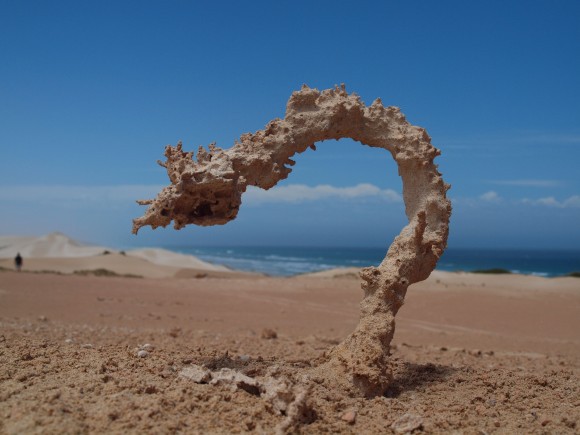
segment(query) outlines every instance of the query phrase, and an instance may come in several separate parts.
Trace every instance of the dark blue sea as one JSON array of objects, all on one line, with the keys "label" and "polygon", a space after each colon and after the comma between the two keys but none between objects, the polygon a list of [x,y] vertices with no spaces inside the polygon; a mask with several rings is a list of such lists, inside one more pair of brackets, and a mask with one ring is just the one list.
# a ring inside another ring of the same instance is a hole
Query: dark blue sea
[{"label": "dark blue sea", "polygon": [[[307,247],[207,247],[165,246],[165,248],[182,253],[191,254],[211,263],[222,264],[234,269],[259,272],[277,276],[288,276],[340,267],[364,267],[372,265],[376,266],[382,261],[386,252],[384,248],[351,248]],[[436,267],[443,271],[470,271],[481,269],[501,268],[509,270],[514,273],[527,274],[546,277],[552,277],[580,271],[580,251],[534,250],[506,250],[460,249],[448,248]]]}]

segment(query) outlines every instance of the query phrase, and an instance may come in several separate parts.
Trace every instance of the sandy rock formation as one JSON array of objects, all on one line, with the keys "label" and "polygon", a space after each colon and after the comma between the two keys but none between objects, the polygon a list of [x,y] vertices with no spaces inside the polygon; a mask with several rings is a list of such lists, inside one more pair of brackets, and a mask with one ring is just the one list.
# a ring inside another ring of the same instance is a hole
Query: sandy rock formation
[{"label": "sandy rock formation", "polygon": [[223,150],[211,144],[208,151],[200,147],[195,160],[192,152],[183,152],[181,142],[176,147],[166,146],[167,162],[158,162],[167,169],[171,184],[160,192],[156,199],[137,202],[150,206],[143,217],[134,220],[133,233],[143,226],[166,227],[172,220],[177,230],[188,224],[207,225],[225,224],[236,217],[241,203],[241,197],[248,185],[269,189],[288,176],[294,163],[292,156],[314,147],[316,142],[330,139],[351,138],[363,144],[388,150],[397,163],[403,183],[403,194],[409,223],[395,239],[379,267],[364,268],[361,274],[364,297],[361,303],[361,319],[355,331],[331,351],[311,373],[312,379],[368,397],[383,394],[392,378],[388,362],[389,348],[394,332],[396,314],[403,303],[408,286],[428,277],[446,247],[451,205],[445,194],[449,187],[443,180],[433,160],[441,152],[430,144],[430,138],[424,129],[410,124],[397,107],[384,107],[379,98],[367,107],[356,94],[348,94],[344,87],[320,91],[303,86],[301,90],[293,93],[288,102],[285,118],[272,120],[264,130],[244,134],[232,148]]}]

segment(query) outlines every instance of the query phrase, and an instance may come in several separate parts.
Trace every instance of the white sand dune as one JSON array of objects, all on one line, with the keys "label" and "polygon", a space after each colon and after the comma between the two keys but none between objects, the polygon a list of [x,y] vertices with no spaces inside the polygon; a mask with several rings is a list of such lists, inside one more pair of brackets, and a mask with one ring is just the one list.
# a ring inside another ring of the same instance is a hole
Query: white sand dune
[{"label": "white sand dune", "polygon": [[0,250],[1,250],[17,243],[21,243],[33,241],[39,237],[31,236],[24,236],[4,235],[0,235]]},{"label": "white sand dune", "polygon": [[[124,256],[114,253],[113,254],[92,256],[76,257],[34,258],[25,258],[23,270],[35,272],[46,271],[51,271],[66,274],[71,274],[75,272],[101,269],[105,269],[123,276],[127,274],[153,278],[161,278],[172,277],[179,269],[152,264],[142,259]],[[0,260],[0,265],[9,268],[12,264],[12,260]]]},{"label": "white sand dune", "polygon": [[0,237],[0,258],[14,258],[18,252],[25,258],[52,258],[56,257],[65,258],[74,258],[98,255],[109,249],[104,247],[87,245],[80,243],[61,233],[56,232],[40,237],[27,237],[5,236]]},{"label": "white sand dune", "polygon": [[24,259],[24,271],[52,271],[68,274],[83,270],[106,269],[121,275],[129,274],[152,278],[167,278],[172,277],[187,278],[203,276],[244,275],[257,275],[232,270],[222,265],[212,264],[201,260],[193,256],[176,253],[163,249],[150,248],[130,250],[125,253],[121,253],[117,250],[101,246],[92,246],[83,244],[61,233],[53,233],[40,237],[0,236],[0,266],[7,268],[13,268],[13,260],[17,253],[21,254]]},{"label": "white sand dune", "polygon": [[146,260],[154,264],[182,268],[199,269],[213,271],[229,272],[232,270],[224,266],[203,261],[194,256],[177,253],[168,250],[157,248],[145,248],[126,251],[127,256],[139,258]]}]

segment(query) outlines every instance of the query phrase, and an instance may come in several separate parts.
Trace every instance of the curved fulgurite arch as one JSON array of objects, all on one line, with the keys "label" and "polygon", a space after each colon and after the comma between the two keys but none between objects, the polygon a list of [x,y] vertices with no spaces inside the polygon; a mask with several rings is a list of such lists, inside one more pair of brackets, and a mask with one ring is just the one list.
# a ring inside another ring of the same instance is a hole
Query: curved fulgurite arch
[{"label": "curved fulgurite arch", "polygon": [[150,205],[144,216],[133,221],[133,233],[143,226],[166,227],[173,219],[175,228],[179,229],[188,224],[205,225],[225,224],[236,217],[241,203],[241,197],[248,185],[269,189],[288,176],[294,163],[291,158],[294,154],[303,152],[317,142],[329,139],[351,138],[364,144],[390,151],[398,166],[403,183],[403,195],[409,223],[394,240],[381,264],[361,270],[364,298],[361,303],[361,318],[355,331],[341,343],[330,351],[320,365],[312,370],[311,375],[340,385],[368,397],[383,394],[392,378],[388,363],[389,348],[394,332],[394,317],[403,303],[408,286],[428,277],[446,247],[451,205],[445,194],[449,187],[442,179],[433,160],[441,152],[430,144],[430,138],[424,129],[410,124],[397,107],[384,107],[379,98],[367,107],[356,94],[348,94],[343,87],[321,91],[304,86],[301,90],[293,93],[288,102],[284,119],[273,119],[264,130],[242,135],[232,148],[224,151],[210,144],[209,152],[200,147],[195,160],[192,152],[184,152],[180,142],[176,147],[166,146],[167,162],[158,162],[167,169],[171,184],[163,189],[154,200],[138,201],[141,205]]}]

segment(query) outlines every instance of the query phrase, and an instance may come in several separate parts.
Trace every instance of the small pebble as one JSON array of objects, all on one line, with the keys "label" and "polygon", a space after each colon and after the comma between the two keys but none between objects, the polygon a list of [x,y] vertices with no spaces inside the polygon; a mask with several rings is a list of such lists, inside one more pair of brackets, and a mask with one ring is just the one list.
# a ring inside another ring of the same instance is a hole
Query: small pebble
[{"label": "small pebble", "polygon": [[66,339],[65,338],[65,343],[69,344],[73,343],[74,340],[70,338]]},{"label": "small pebble", "polygon": [[353,424],[356,422],[356,418],[357,414],[356,411],[352,410],[350,410],[346,412],[341,416],[341,420],[345,421],[347,423],[352,425]]},{"label": "small pebble", "polygon": [[394,431],[399,434],[409,433],[423,426],[423,420],[421,416],[411,413],[407,413],[401,417],[396,420],[391,426]]},{"label": "small pebble", "polygon": [[189,379],[197,383],[208,383],[212,378],[211,372],[207,369],[201,366],[196,365],[192,365],[181,370],[178,376]]},{"label": "small pebble", "polygon": [[154,350],[154,346],[151,344],[147,343],[141,346],[140,347],[141,350],[144,350],[149,352]]},{"label": "small pebble", "polygon": [[83,348],[88,349],[92,349],[93,347],[93,345],[89,343],[87,343],[80,346]]},{"label": "small pebble", "polygon": [[139,350],[137,353],[137,357],[142,358],[144,358],[148,356],[149,354],[150,353],[145,350]]},{"label": "small pebble", "polygon": [[275,330],[268,328],[266,328],[262,330],[261,337],[263,339],[275,339],[277,338],[277,334]]}]

